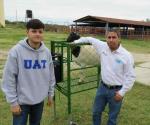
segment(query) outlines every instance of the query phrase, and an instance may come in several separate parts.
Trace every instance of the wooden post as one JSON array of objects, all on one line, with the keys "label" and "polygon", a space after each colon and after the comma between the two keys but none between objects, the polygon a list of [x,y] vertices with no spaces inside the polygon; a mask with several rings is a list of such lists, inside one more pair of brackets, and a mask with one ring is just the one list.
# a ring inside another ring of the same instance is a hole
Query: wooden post
[{"label": "wooden post", "polygon": [[75,31],[77,34],[77,21],[75,24]]},{"label": "wooden post", "polygon": [[107,23],[106,21],[105,30],[105,35],[108,33],[109,25],[108,21]]},{"label": "wooden post", "polygon": [[126,29],[125,33],[126,31],[125,35],[126,33],[126,38],[128,38],[128,27],[127,25]]},{"label": "wooden post", "polygon": [[142,41],[144,38],[144,25],[142,28],[142,32],[141,37],[142,35]]}]

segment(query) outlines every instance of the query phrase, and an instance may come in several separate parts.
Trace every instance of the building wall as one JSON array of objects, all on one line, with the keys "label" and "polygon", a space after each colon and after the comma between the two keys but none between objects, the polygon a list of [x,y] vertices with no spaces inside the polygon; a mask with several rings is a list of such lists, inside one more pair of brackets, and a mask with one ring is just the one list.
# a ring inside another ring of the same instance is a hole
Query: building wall
[{"label": "building wall", "polygon": [[0,26],[1,26],[5,27],[5,23],[4,10],[4,1],[2,0],[0,0]]}]

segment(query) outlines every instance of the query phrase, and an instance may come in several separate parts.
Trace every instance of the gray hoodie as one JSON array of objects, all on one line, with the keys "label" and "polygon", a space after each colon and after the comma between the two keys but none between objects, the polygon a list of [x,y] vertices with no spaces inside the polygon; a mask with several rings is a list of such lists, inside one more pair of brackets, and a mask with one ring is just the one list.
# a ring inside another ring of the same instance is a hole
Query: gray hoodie
[{"label": "gray hoodie", "polygon": [[55,82],[54,69],[51,54],[49,50],[44,44],[45,43],[41,42],[42,43],[39,49],[35,50],[28,45],[26,41],[28,39],[25,39],[21,41],[10,50],[6,64],[4,70],[2,82],[2,89],[6,96],[7,101],[13,106],[17,105],[18,104],[22,105],[23,104],[33,105],[39,103],[45,99],[45,97],[54,95],[54,88]]}]

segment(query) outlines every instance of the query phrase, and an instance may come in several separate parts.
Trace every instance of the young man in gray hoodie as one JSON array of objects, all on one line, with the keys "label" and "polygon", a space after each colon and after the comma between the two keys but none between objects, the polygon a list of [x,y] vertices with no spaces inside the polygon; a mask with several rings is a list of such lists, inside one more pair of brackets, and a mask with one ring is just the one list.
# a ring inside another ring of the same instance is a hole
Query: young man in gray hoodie
[{"label": "young man in gray hoodie", "polygon": [[43,37],[44,25],[40,20],[36,19],[33,19],[28,22],[26,26],[27,30],[27,36],[28,37],[23,40],[22,40],[10,50],[8,56],[4,70],[2,85],[2,89],[6,96],[7,101],[10,103],[11,107],[11,111],[13,115],[13,125],[26,125],[27,123],[28,117],[29,115],[29,124],[32,125],[40,125],[40,121],[42,116],[44,101],[44,100],[48,95],[48,105],[50,106],[52,103],[52,99],[54,94],[54,90],[55,80],[53,63],[50,51],[49,50],[44,44],[42,40],[43,40]]}]

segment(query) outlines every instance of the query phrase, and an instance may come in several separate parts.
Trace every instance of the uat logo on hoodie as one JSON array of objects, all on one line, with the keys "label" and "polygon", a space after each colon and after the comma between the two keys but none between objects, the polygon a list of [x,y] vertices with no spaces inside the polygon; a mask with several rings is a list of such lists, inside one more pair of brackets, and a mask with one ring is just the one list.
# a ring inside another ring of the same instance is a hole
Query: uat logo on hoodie
[{"label": "uat logo on hoodie", "polygon": [[27,69],[42,69],[46,68],[46,65],[47,61],[45,60],[24,60],[24,68]]}]

